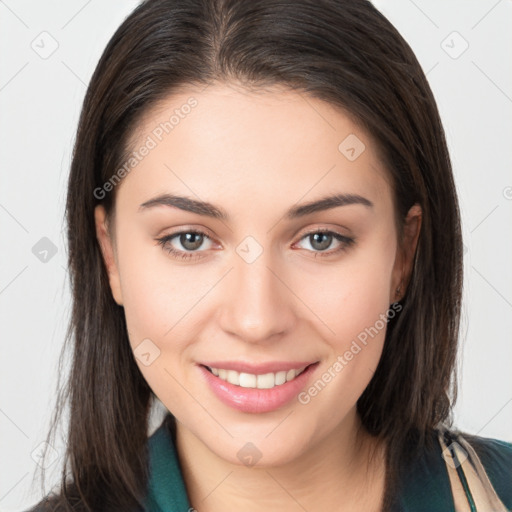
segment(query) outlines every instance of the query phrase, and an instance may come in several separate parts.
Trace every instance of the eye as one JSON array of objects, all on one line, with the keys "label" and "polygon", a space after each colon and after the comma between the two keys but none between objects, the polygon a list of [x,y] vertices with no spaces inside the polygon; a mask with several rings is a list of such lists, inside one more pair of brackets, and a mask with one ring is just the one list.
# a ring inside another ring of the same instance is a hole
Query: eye
[{"label": "eye", "polygon": [[[204,243],[206,239],[211,241],[210,237],[202,231],[198,230],[188,230],[171,234],[157,239],[158,244],[162,246],[163,249],[174,257],[180,259],[184,259],[197,258],[199,255],[195,252],[203,252],[198,250]],[[178,243],[183,249],[173,247],[173,243]],[[173,242],[174,238],[177,240]]]},{"label": "eye", "polygon": [[[349,248],[355,241],[356,239],[345,236],[333,231],[325,230],[316,230],[306,234],[300,239],[307,241],[315,254],[315,257],[319,256],[324,257],[331,256]],[[326,251],[332,246],[333,242],[337,242],[338,247],[330,251]]]},{"label": "eye", "polygon": [[[157,243],[168,253],[173,257],[177,259],[188,260],[194,258],[201,258],[200,253],[207,249],[212,247],[203,248],[203,251],[198,251],[208,239],[211,243],[211,238],[204,232],[200,230],[187,230],[174,233],[157,239]],[[300,240],[307,240],[312,249],[305,249],[315,253],[315,257],[319,256],[324,257],[331,256],[347,249],[356,241],[354,239],[329,230],[315,230],[304,235]],[[333,242],[337,242],[338,246],[335,250],[327,251],[333,244]],[[181,245],[181,248],[176,248],[173,244]]]}]

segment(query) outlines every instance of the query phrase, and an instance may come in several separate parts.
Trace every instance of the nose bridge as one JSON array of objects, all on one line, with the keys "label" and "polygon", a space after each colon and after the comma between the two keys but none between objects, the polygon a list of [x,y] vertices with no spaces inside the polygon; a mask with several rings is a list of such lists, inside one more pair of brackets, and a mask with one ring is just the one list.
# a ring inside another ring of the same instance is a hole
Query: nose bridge
[{"label": "nose bridge", "polygon": [[281,281],[284,277],[279,278],[278,262],[272,259],[272,250],[265,250],[253,239],[247,237],[237,248],[234,257],[234,268],[228,279],[228,289],[225,297],[222,302],[221,323],[224,330],[233,334],[246,341],[259,342],[264,341],[278,334],[282,334],[291,327],[294,318],[293,311],[292,295],[285,285]]}]

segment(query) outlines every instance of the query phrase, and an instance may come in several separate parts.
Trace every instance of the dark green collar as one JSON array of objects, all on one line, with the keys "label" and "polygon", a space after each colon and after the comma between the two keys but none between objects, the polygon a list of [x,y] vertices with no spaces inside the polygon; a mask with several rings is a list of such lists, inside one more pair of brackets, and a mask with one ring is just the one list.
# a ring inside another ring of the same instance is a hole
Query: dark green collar
[{"label": "dark green collar", "polygon": [[159,427],[148,440],[150,478],[144,510],[148,512],[192,512],[192,508],[189,502],[175,446],[167,425],[167,420]]}]

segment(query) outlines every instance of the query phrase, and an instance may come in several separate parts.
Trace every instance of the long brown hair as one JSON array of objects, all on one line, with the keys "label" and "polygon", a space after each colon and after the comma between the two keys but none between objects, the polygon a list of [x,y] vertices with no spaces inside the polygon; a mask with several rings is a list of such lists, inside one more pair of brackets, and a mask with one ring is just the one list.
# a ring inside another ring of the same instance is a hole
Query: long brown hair
[{"label": "long brown hair", "polygon": [[68,185],[66,213],[73,309],[65,344],[71,344],[72,362],[69,376],[59,392],[48,440],[68,405],[69,421],[66,452],[60,492],[55,501],[58,510],[140,510],[147,482],[147,429],[153,394],[134,361],[127,334],[123,308],[114,302],[95,232],[94,207],[101,202],[110,216],[113,212],[115,191],[98,198],[94,191],[108,182],[125,160],[129,140],[143,114],[163,98],[188,85],[238,81],[248,88],[282,85],[340,107],[373,137],[391,180],[399,229],[409,208],[416,202],[422,207],[422,225],[411,277],[399,314],[388,323],[383,355],[372,379],[356,405],[366,430],[387,442],[385,510],[393,498],[402,462],[414,456],[408,443],[413,438],[417,453],[429,446],[429,433],[441,423],[451,424],[451,412],[456,396],[456,359],[462,284],[462,244],[458,204],[444,132],[431,88],[412,50],[392,25],[368,0],[146,0],[123,22],[106,47],[89,85],[81,112]]}]

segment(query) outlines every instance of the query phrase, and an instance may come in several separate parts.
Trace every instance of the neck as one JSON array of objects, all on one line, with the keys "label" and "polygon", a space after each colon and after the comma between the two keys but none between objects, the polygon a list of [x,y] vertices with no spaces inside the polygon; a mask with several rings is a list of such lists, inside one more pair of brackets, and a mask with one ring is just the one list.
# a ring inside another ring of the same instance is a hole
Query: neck
[{"label": "neck", "polygon": [[377,512],[381,510],[385,477],[384,446],[364,429],[354,408],[341,425],[318,443],[308,448],[291,461],[281,465],[248,467],[227,461],[213,452],[185,426],[177,422],[176,443],[187,491],[192,507],[201,512],[214,512],[239,509],[249,512],[268,510],[324,510]]}]

